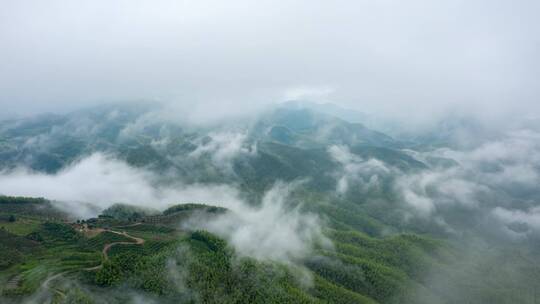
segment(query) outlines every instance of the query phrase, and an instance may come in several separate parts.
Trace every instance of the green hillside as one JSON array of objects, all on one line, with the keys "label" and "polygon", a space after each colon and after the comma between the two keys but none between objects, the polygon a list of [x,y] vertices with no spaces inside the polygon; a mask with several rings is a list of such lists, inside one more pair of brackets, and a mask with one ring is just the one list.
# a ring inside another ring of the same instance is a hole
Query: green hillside
[{"label": "green hillside", "polygon": [[[0,127],[0,169],[8,176],[33,175],[44,179],[62,176],[96,151],[123,165],[104,169],[105,175],[115,175],[114,170],[126,170],[130,182],[149,177],[151,188],[138,203],[109,198],[85,189],[85,197],[100,197],[102,201],[51,201],[44,198],[0,196],[0,302],[5,303],[153,303],[534,303],[540,280],[538,235],[534,229],[535,222],[527,218],[504,225],[497,221],[501,207],[515,207],[513,215],[534,208],[538,193],[537,188],[512,182],[501,186],[497,177],[511,161],[495,165],[482,158],[479,165],[468,171],[461,169],[462,163],[431,148],[434,143],[401,141],[364,126],[311,110],[284,107],[270,110],[249,123],[233,122],[214,127],[197,127],[147,118],[155,106],[141,105],[130,107],[111,105],[65,114],[1,122]],[[255,250],[277,250],[292,239],[299,242],[295,248],[303,254],[275,258],[266,252],[254,255]],[[259,224],[280,237],[272,240],[277,248],[267,248]],[[218,191],[227,201],[197,201],[207,191]],[[147,197],[159,199],[181,191],[181,200],[156,203]],[[291,185],[285,200],[276,194],[276,185]],[[298,230],[309,246],[291,236],[287,224]],[[320,240],[302,229],[303,225],[320,231]],[[426,209],[427,216],[420,214],[411,201]],[[212,232],[197,228],[192,221],[199,221]],[[85,177],[83,182],[93,184],[92,176]],[[123,185],[114,181],[113,190]],[[217,185],[228,187],[208,190]],[[246,244],[252,251],[242,251]]]}]

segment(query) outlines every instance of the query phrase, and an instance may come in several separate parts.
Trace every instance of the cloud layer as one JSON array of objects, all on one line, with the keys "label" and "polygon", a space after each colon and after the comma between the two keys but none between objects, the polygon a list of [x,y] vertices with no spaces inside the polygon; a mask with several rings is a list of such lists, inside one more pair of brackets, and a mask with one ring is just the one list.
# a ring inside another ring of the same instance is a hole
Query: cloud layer
[{"label": "cloud layer", "polygon": [[536,12],[540,7],[537,1],[527,0],[516,3],[486,0],[439,2],[424,0],[404,1],[292,1],[288,2],[235,0],[231,1],[121,1],[113,2],[101,0],[80,5],[63,1],[11,1],[5,4],[0,15],[0,104],[7,114],[70,109],[99,101],[146,99],[168,101],[197,120],[209,120],[226,115],[255,110],[268,103],[289,98],[310,98],[335,101],[358,110],[390,113],[408,120],[427,119],[452,109],[469,112],[488,118],[498,115],[506,117],[512,113],[539,113],[537,81],[539,77],[538,42],[540,27]]},{"label": "cloud layer", "polygon": [[255,144],[250,146],[246,143],[247,137],[247,133],[237,132],[210,132],[207,137],[200,138],[197,143],[197,148],[188,154],[190,158],[199,158],[205,155],[209,155],[213,165],[219,168],[224,169],[229,172],[233,172],[232,165],[232,161],[239,156],[252,156],[256,154],[257,150]]},{"label": "cloud layer", "polygon": [[54,175],[32,172],[21,169],[0,175],[0,194],[23,196],[45,197],[50,199],[57,200],[56,205],[65,211],[78,217],[95,216],[102,210],[115,203],[124,203],[158,209],[163,209],[174,204],[192,202],[209,204],[227,208],[231,212],[212,220],[195,218],[186,226],[195,229],[206,229],[227,239],[240,255],[285,262],[291,262],[309,255],[316,243],[329,245],[329,241],[322,235],[322,224],[317,216],[303,213],[287,204],[290,187],[279,183],[265,194],[260,207],[251,206],[241,199],[240,192],[231,186],[220,184],[178,184],[159,187],[155,182],[157,179],[155,173],[131,167],[124,162],[96,153],[73,164]]},{"label": "cloud layer", "polygon": [[227,205],[238,200],[238,194],[236,190],[225,185],[202,185],[194,184],[190,185],[176,184],[175,186],[161,187],[154,185],[157,178],[154,173],[133,168],[121,161],[106,156],[100,153],[96,153],[69,166],[54,175],[32,172],[22,169],[0,175],[0,193],[10,195],[32,196],[43,197],[60,201],[68,207],[68,212],[81,216],[94,216],[96,211],[86,210],[82,203],[89,203],[97,207],[97,210],[104,209],[114,203],[125,203],[162,209],[173,204],[185,202],[220,202]]},{"label": "cloud layer", "polygon": [[392,170],[381,161],[374,158],[366,160],[350,152],[348,146],[341,146],[333,145],[328,148],[328,152],[334,161],[335,161],[341,165],[341,170],[338,170],[335,174],[337,181],[336,191],[343,196],[349,189],[349,184],[354,183],[360,188],[361,192],[366,193],[368,190],[380,187],[380,177],[389,175]]},{"label": "cloud layer", "polygon": [[292,209],[286,203],[292,186],[288,186],[282,183],[278,183],[272,188],[266,192],[259,207],[252,207],[232,208],[233,212],[221,216],[215,220],[209,221],[194,220],[189,226],[208,230],[227,239],[237,250],[240,255],[277,261],[293,262],[308,256],[317,244],[323,246],[330,247],[332,243],[322,234],[322,224],[317,216],[310,214],[303,214],[296,208]]},{"label": "cloud layer", "polygon": [[342,166],[334,173],[337,187],[336,192],[343,195],[353,190],[369,199],[374,199],[367,191],[371,189],[380,189],[380,185],[387,184],[394,200],[394,208],[403,208],[404,219],[419,218],[432,221],[453,233],[466,231],[470,229],[483,229],[490,233],[524,237],[540,233],[539,219],[540,193],[540,133],[532,129],[508,130],[503,136],[490,140],[479,140],[475,148],[457,150],[448,148],[430,149],[421,152],[408,150],[402,150],[428,165],[428,168],[406,172],[376,159],[364,160],[344,146],[332,146],[327,150],[331,157]]}]

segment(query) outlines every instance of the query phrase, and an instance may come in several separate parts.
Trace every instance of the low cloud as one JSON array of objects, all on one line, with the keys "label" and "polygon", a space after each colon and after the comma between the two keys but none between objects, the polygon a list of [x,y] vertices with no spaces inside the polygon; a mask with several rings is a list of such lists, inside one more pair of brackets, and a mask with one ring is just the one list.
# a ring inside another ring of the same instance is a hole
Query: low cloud
[{"label": "low cloud", "polygon": [[124,203],[142,206],[149,206],[159,209],[163,209],[172,204],[184,202],[225,202],[238,200],[238,192],[231,187],[224,185],[176,184],[172,186],[162,187],[156,184],[158,177],[154,173],[134,168],[123,162],[100,153],[96,153],[65,168],[56,174],[49,174],[34,172],[24,169],[20,169],[0,174],[0,193],[8,195],[45,197],[49,199],[59,201],[55,203],[68,212],[81,217],[95,216],[97,212],[115,203]]},{"label": "low cloud", "polygon": [[[88,217],[97,215],[100,211],[115,203],[125,203],[140,206],[162,209],[174,204],[190,202],[204,203],[227,208],[230,212],[211,221],[195,218],[191,220],[188,226],[194,229],[206,229],[227,239],[240,255],[260,259],[289,262],[306,257],[317,243],[329,245],[329,241],[323,235],[321,222],[316,215],[302,213],[299,208],[286,204],[292,186],[278,183],[265,194],[259,207],[251,206],[242,199],[240,191],[228,185],[218,184],[178,184],[161,186],[156,182],[158,179],[155,173],[131,167],[125,163],[102,154],[96,153],[68,167],[53,175],[33,172],[23,169],[0,174],[0,193],[7,195],[45,197],[54,200],[58,207],[77,217]],[[231,155],[223,151],[220,157],[226,158]]]},{"label": "low cloud", "polygon": [[497,207],[492,210],[491,214],[495,219],[504,224],[503,231],[512,236],[519,237],[524,237],[532,233],[540,231],[540,205],[526,210],[511,210],[501,207]]},{"label": "low cloud", "polygon": [[203,156],[209,156],[212,162],[217,167],[232,172],[232,161],[239,156],[251,156],[257,154],[256,144],[250,145],[246,142],[247,138],[247,133],[243,132],[211,132],[207,137],[199,138],[196,143],[198,147],[188,155],[190,157],[198,159]]},{"label": "low cloud", "polygon": [[401,194],[404,201],[414,208],[423,216],[428,216],[433,214],[438,207],[443,205],[458,204],[467,207],[475,207],[478,203],[477,195],[490,190],[485,186],[469,180],[463,174],[460,168],[453,168],[448,170],[423,172],[416,174],[406,175],[402,175],[397,178],[394,185],[397,192]]},{"label": "low cloud", "polygon": [[192,221],[189,226],[196,229],[206,229],[228,240],[241,256],[248,256],[263,260],[270,260],[290,263],[306,257],[312,253],[315,245],[331,246],[330,241],[322,234],[322,223],[316,215],[303,213],[297,208],[292,208],[286,204],[292,187],[282,183],[278,183],[265,194],[259,207],[249,207],[244,205],[228,206],[232,211],[210,222],[202,221]]},{"label": "low cloud", "polygon": [[99,0],[81,6],[60,1],[45,4],[35,1],[13,1],[5,5],[0,13],[0,64],[3,68],[0,72],[0,116],[47,111],[63,111],[105,100],[128,100],[132,99],[165,100],[191,110],[190,120],[207,121],[255,108],[283,97],[329,99],[358,110],[380,113],[386,112],[405,121],[427,120],[450,109],[457,109],[489,117],[500,115],[504,120],[525,113],[539,113],[537,82],[539,62],[537,54],[538,20],[538,1],[527,0],[517,3],[499,0],[450,2],[416,1],[344,1],[337,4],[324,1],[297,1],[289,2],[236,0],[232,1],[160,1],[114,2]]},{"label": "low cloud", "polygon": [[402,213],[405,222],[411,222],[415,217],[430,221],[443,228],[446,232],[454,233],[472,228],[506,232],[509,236],[528,235],[532,231],[540,231],[538,206],[540,206],[540,191],[538,187],[540,183],[540,133],[532,129],[520,129],[509,131],[493,140],[480,142],[473,148],[459,150],[447,148],[422,151],[402,150],[407,154],[426,164],[428,168],[406,172],[376,159],[364,159],[353,153],[345,146],[330,146],[328,152],[334,161],[340,165],[333,174],[336,180],[336,193],[342,195],[354,190],[363,195],[368,201],[374,197],[369,191],[387,186],[385,195],[393,198],[394,202],[388,202],[397,210]]},{"label": "low cloud", "polygon": [[347,146],[343,146],[333,145],[328,148],[328,152],[334,161],[340,164],[341,168],[337,171],[334,174],[337,180],[337,184],[336,189],[337,193],[343,195],[349,190],[350,184],[354,183],[362,192],[366,192],[371,189],[376,189],[380,187],[380,176],[388,175],[391,169],[381,161],[373,158],[365,160],[359,156],[351,153]]},{"label": "low cloud", "polygon": [[[452,216],[453,210],[468,210],[469,215],[477,215],[487,221],[495,219],[496,224],[503,226],[518,222],[526,223],[532,229],[540,229],[537,221],[540,192],[538,188],[540,181],[540,133],[530,130],[510,131],[501,138],[481,144],[475,148],[467,150],[454,150],[446,148],[427,152],[417,153],[415,157],[430,164],[431,168],[412,174],[400,174],[395,178],[394,189],[402,200],[411,207],[419,216],[447,219]],[[430,159],[444,159],[453,161],[454,165],[445,167],[430,163]],[[513,234],[509,229],[503,229]],[[455,227],[463,229],[467,227]]]},{"label": "low cloud", "polygon": [[335,88],[328,86],[297,86],[286,89],[283,97],[285,101],[292,100],[323,100],[329,96],[329,95],[335,91]]}]

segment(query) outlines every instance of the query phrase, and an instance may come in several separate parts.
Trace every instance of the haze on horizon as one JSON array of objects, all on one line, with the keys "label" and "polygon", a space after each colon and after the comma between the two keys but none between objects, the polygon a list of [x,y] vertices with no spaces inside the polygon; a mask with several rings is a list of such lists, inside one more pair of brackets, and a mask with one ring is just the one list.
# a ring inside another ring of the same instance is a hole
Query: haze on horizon
[{"label": "haze on horizon", "polygon": [[0,88],[1,118],[30,115],[47,111],[64,112],[104,102],[138,100],[160,101],[199,113],[202,120],[214,118],[209,112],[225,115],[253,111],[272,103],[293,99],[306,99],[321,102],[331,102],[360,111],[419,121],[454,112],[470,114],[498,122],[525,115],[536,117],[540,114],[539,92],[540,68],[540,25],[537,16],[540,3],[530,0],[517,2],[480,0],[435,2],[424,0],[406,1],[256,1],[103,1],[81,2],[53,1],[6,1],[0,13]]}]

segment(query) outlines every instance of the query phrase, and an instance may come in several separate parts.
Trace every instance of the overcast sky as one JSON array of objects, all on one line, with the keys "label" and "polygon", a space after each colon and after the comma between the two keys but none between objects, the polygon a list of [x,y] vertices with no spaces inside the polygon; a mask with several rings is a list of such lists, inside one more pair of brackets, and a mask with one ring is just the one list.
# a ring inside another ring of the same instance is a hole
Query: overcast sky
[{"label": "overcast sky", "polygon": [[15,113],[24,115],[44,111],[68,110],[100,102],[142,99],[157,100],[183,105],[194,104],[204,111],[225,112],[245,111],[273,102],[297,98],[333,102],[363,111],[396,114],[408,117],[426,117],[451,109],[489,116],[526,113],[533,115],[540,113],[540,18],[540,1],[466,0],[434,1],[430,0],[272,1],[109,1],[7,1],[0,8],[0,107],[3,115]]}]

